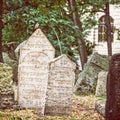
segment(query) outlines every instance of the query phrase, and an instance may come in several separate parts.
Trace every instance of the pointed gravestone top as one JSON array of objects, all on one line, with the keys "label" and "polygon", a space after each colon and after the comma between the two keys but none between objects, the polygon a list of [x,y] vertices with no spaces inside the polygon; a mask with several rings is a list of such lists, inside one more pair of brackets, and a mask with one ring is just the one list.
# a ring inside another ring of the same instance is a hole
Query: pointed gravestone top
[{"label": "pointed gravestone top", "polygon": [[27,108],[34,108],[39,109],[42,115],[44,115],[45,101],[47,88],[48,80],[49,69],[48,64],[50,60],[54,58],[55,50],[49,41],[40,29],[37,29],[29,38],[25,43],[20,49],[20,54],[18,70],[18,88],[19,93],[18,102],[20,106]]},{"label": "pointed gravestone top", "polygon": [[51,62],[50,60],[50,64],[55,63],[57,63],[56,66],[59,66],[58,62],[59,63],[61,64],[61,68],[62,67],[70,68],[74,70],[76,69],[76,64],[71,60],[64,54],[62,54],[62,55],[56,58],[54,58]]},{"label": "pointed gravestone top", "polygon": [[38,29],[30,36],[33,37],[45,37],[44,33],[40,30],[42,29]]},{"label": "pointed gravestone top", "polygon": [[29,38],[27,43],[29,44],[32,43],[33,45],[33,43],[38,45],[34,46],[29,46],[32,48],[40,48],[40,47],[44,49],[45,49],[49,48],[47,49],[51,50],[55,52],[55,50],[53,46],[50,42],[45,35],[41,30],[42,29],[37,29]]},{"label": "pointed gravestone top", "polygon": [[40,29],[37,29],[28,39],[25,43],[20,49],[20,51],[22,51],[23,52],[24,50],[24,54],[21,54],[20,61],[21,63],[24,58],[28,53],[28,50],[30,52],[31,51],[35,52],[38,51],[42,53],[43,53],[48,56],[49,60],[53,59],[55,55],[55,50],[51,43],[50,42],[44,34]]}]

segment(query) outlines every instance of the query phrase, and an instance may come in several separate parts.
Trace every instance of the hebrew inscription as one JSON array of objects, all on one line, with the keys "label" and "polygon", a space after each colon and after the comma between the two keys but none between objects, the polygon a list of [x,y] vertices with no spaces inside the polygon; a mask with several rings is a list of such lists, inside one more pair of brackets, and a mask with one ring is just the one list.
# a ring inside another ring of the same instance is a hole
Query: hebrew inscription
[{"label": "hebrew inscription", "polygon": [[56,58],[54,58],[55,54],[55,50],[51,44],[47,39],[40,29],[37,29],[30,37],[20,49],[20,54],[18,70],[18,103],[21,107],[30,108],[35,108],[39,109],[39,110],[42,115],[46,114],[55,115],[67,115],[71,113],[72,101],[73,86],[75,78],[75,74],[74,71],[76,66],[66,55],[62,55]]},{"label": "hebrew inscription", "polygon": [[68,59],[66,55],[63,55],[57,58],[53,61],[50,64],[50,71],[48,83],[48,87],[47,94],[46,103],[45,112],[46,114],[55,115],[65,115],[65,114],[69,115],[71,113],[72,101],[73,83],[74,85],[75,73],[74,75],[75,64]]},{"label": "hebrew inscription", "polygon": [[20,49],[20,58],[18,72],[18,77],[19,85],[18,89],[19,93],[18,103],[23,107],[28,108],[39,108],[42,114],[44,115],[45,102],[46,94],[47,89],[49,68],[48,63],[53,57],[54,59],[54,49],[41,31],[42,30],[38,29],[33,34],[28,40],[24,46]]}]

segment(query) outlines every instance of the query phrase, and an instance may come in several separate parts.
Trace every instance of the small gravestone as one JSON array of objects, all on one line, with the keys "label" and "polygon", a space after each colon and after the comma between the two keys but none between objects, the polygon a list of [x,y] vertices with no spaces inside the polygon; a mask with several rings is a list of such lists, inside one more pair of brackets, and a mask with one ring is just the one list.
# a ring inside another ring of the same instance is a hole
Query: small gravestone
[{"label": "small gravestone", "polygon": [[107,94],[106,109],[106,120],[120,120],[120,54],[116,54],[114,55],[113,55],[111,59],[109,71],[108,75],[107,84]]},{"label": "small gravestone", "polygon": [[106,96],[106,88],[107,76],[108,72],[106,71],[101,71],[98,75],[98,77],[96,89],[95,96],[98,97],[102,96]]},{"label": "small gravestone", "polygon": [[76,66],[66,55],[62,55],[50,62],[50,70],[48,84],[47,93],[45,109],[45,114],[54,115],[70,115],[72,108],[72,99],[73,87],[75,78],[75,74],[74,71]]},{"label": "small gravestone", "polygon": [[20,49],[20,54],[18,70],[18,103],[21,107],[30,108],[34,108],[39,109],[40,112],[43,116],[44,114],[45,102],[47,88],[48,80],[49,66],[48,64],[50,60],[54,58],[55,52],[54,48],[48,40],[40,29],[37,29],[25,43]]}]

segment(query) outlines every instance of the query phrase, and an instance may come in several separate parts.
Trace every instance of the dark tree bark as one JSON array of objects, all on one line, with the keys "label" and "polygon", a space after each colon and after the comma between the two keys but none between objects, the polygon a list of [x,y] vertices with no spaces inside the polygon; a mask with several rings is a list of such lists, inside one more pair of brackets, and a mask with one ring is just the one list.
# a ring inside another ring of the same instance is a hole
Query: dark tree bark
[{"label": "dark tree bark", "polygon": [[2,20],[2,12],[3,0],[0,0],[0,62],[3,62],[2,51],[2,25],[3,27]]},{"label": "dark tree bark", "polygon": [[82,68],[83,70],[84,65],[87,61],[87,51],[85,45],[85,41],[82,35],[83,29],[82,28],[82,24],[79,17],[77,9],[76,2],[75,0],[68,0],[69,5],[72,12],[72,17],[73,23],[79,28],[77,29],[76,30],[77,36],[76,37],[78,44],[78,48],[81,61]]},{"label": "dark tree bark", "polygon": [[106,36],[108,49],[108,55],[110,59],[112,55],[112,44],[111,46],[112,41],[111,28],[110,16],[109,11],[109,0],[107,1],[105,7],[106,5],[105,14],[106,18],[105,16],[106,28]]}]

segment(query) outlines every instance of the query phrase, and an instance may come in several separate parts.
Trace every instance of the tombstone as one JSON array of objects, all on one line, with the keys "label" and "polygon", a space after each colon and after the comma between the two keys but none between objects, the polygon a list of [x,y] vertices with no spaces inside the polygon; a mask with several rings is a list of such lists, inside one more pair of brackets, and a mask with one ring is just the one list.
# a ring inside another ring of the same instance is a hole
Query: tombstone
[{"label": "tombstone", "polygon": [[107,84],[107,93],[106,108],[106,120],[120,120],[120,54],[116,54],[114,55],[113,55],[110,62],[110,66],[108,75]]},{"label": "tombstone", "polygon": [[105,96],[106,96],[106,88],[107,76],[108,72],[107,71],[103,71],[103,70],[99,72],[98,77],[96,89],[95,94],[96,97]]},{"label": "tombstone", "polygon": [[40,29],[37,29],[30,37],[26,42],[20,49],[20,54],[18,70],[18,103],[21,107],[30,108],[34,108],[39,109],[40,112],[43,116],[44,114],[45,102],[47,88],[48,80],[49,66],[48,64],[50,60],[54,58],[55,52],[54,48],[48,40]]},{"label": "tombstone", "polygon": [[73,87],[75,78],[75,74],[74,71],[76,67],[75,63],[73,63],[66,55],[62,55],[50,62],[50,68],[48,84],[46,101],[45,110],[45,114],[52,115],[70,115],[72,108],[71,110],[72,104],[72,99]]}]

